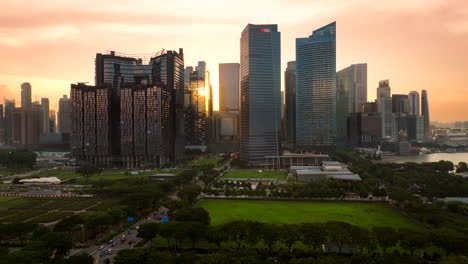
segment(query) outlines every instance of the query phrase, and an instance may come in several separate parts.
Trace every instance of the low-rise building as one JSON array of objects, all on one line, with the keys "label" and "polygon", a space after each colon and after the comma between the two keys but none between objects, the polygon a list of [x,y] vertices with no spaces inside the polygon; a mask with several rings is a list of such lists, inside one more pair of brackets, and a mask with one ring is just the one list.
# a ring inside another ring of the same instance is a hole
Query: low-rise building
[{"label": "low-rise building", "polygon": [[348,169],[346,165],[335,161],[323,161],[321,166],[291,166],[290,171],[291,174],[297,177],[297,180],[301,182],[311,182],[329,179],[344,181],[363,181],[358,174],[355,174]]}]

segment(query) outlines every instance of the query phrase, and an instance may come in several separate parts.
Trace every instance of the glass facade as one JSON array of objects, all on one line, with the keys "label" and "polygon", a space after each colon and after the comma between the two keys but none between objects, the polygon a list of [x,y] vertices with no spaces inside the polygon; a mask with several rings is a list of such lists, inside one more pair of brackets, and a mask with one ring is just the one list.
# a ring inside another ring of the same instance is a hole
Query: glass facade
[{"label": "glass facade", "polygon": [[219,63],[219,108],[220,112],[226,112],[239,113],[239,73],[240,63]]},{"label": "glass facade", "polygon": [[285,133],[285,138],[288,143],[295,143],[296,135],[296,61],[291,61],[287,63],[287,67],[284,74],[285,78],[285,129],[284,127]]},{"label": "glass facade", "polygon": [[335,147],[336,127],[336,23],[334,22],[313,32],[311,36],[307,38],[300,38],[296,39],[296,69],[297,73],[296,90],[296,146],[301,149],[309,151],[333,151]]},{"label": "glass facade", "polygon": [[428,99],[428,95],[426,90],[422,90],[421,97],[421,113],[424,117],[423,123],[424,131],[424,140],[427,141],[432,141],[432,137],[430,129],[429,109]]},{"label": "glass facade", "polygon": [[280,151],[279,139],[281,124],[281,99],[280,88],[281,84],[280,53],[280,34],[276,25],[256,25],[248,24],[242,33],[240,41],[241,54],[240,65],[240,157],[245,160],[251,163],[266,163],[266,156],[278,155]]}]

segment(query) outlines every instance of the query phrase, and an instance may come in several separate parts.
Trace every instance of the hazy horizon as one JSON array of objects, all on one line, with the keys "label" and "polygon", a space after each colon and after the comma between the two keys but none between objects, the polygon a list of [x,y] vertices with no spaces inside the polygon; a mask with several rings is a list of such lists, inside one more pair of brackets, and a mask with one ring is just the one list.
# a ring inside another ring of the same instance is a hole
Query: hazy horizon
[{"label": "hazy horizon", "polygon": [[281,35],[282,84],[287,61],[295,60],[295,38],[310,36],[312,31],[333,21],[337,21],[337,71],[356,63],[368,63],[368,101],[374,101],[379,80],[389,79],[393,94],[407,94],[411,91],[428,90],[431,121],[448,122],[468,120],[468,113],[465,76],[468,72],[468,2],[460,0],[422,0],[382,2],[377,5],[371,0],[265,1],[246,1],[226,2],[211,0],[166,2],[145,0],[135,1],[116,0],[112,1],[70,0],[21,1],[3,0],[0,4],[1,10],[9,10],[0,16],[0,55],[4,62],[0,66],[0,98],[14,98],[20,104],[20,83],[31,82],[33,100],[48,97],[53,109],[57,108],[59,98],[69,93],[71,83],[82,82],[94,83],[94,54],[113,50],[124,53],[154,53],[162,49],[171,50],[184,49],[185,66],[195,66],[198,61],[205,60],[210,73],[215,98],[218,94],[218,63],[239,62],[239,43],[241,32],[247,24],[277,24]]}]

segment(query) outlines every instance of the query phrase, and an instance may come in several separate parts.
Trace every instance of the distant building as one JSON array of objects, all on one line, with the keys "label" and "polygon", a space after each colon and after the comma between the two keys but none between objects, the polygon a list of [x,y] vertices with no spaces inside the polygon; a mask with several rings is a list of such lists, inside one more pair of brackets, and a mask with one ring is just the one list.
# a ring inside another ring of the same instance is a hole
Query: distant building
[{"label": "distant building", "polygon": [[184,76],[185,80],[184,81],[184,109],[185,141],[186,145],[197,146],[207,146],[211,134],[213,107],[212,87],[210,82],[209,73],[206,69],[206,63],[203,61],[199,61],[195,71],[190,71],[194,68],[190,67],[185,69],[184,74],[188,74],[189,76]]},{"label": "distant building", "polygon": [[1,146],[4,142],[4,111],[3,104],[0,104],[0,144]]},{"label": "distant building", "polygon": [[215,112],[214,117],[214,135],[213,144],[210,144],[209,148],[211,152],[220,153],[239,152],[239,125],[238,114],[230,112]]},{"label": "distant building", "polygon": [[32,94],[31,90],[32,88],[30,83],[24,83],[22,84],[21,85],[21,107],[23,108],[27,108],[31,106],[32,102]]},{"label": "distant building", "polygon": [[322,161],[322,166],[290,166],[290,173],[295,176],[296,176],[298,181],[303,182],[312,182],[330,179],[341,181],[363,181],[358,174],[355,174],[348,170],[345,165],[335,161]]},{"label": "distant building", "polygon": [[285,132],[285,139],[287,143],[295,144],[296,134],[296,61],[291,61],[287,63],[287,67],[284,73],[285,83],[285,117],[284,115],[285,123],[284,121],[285,126],[283,129]]},{"label": "distant building", "polygon": [[71,131],[71,120],[72,112],[71,99],[68,98],[67,95],[63,95],[63,97],[59,99],[58,118],[58,131],[61,133],[70,133]]},{"label": "distant building", "polygon": [[[50,110],[49,115],[49,133],[56,133],[57,131],[56,113],[55,110]],[[69,121],[70,123],[70,129],[68,133],[70,133],[71,129],[71,113],[70,115]]]},{"label": "distant building", "polygon": [[362,113],[351,113],[348,118],[347,122],[348,126],[347,138],[348,142],[348,146],[355,148],[358,147],[365,147],[376,148],[380,143],[382,139],[382,128],[381,113],[375,112],[364,112]]},{"label": "distant building", "polygon": [[409,114],[410,112],[410,105],[408,95],[402,94],[393,94],[392,97],[392,112],[395,113],[402,113]]},{"label": "distant building", "polygon": [[379,86],[377,89],[377,100],[378,112],[381,113],[382,127],[382,138],[387,140],[396,141],[395,117],[392,111],[392,104],[391,89],[389,85],[389,80],[383,80],[379,82]]},{"label": "distant building", "polygon": [[410,109],[409,113],[413,115],[420,115],[420,96],[418,92],[416,91],[411,91],[409,94],[409,105]]},{"label": "distant building", "polygon": [[42,123],[43,121],[42,128],[42,133],[50,133],[50,123],[49,110],[50,112],[49,105],[49,99],[47,98],[41,98],[42,114]]},{"label": "distant building", "polygon": [[367,64],[354,64],[340,71],[338,71],[336,76],[337,80],[336,103],[336,118],[337,140],[337,147],[345,147],[347,132],[347,119],[349,114],[361,112],[363,104],[367,103]]},{"label": "distant building", "polygon": [[13,137],[13,113],[15,110],[15,101],[13,100],[5,100],[4,109],[4,139],[5,143],[9,144],[12,143]]},{"label": "distant building", "polygon": [[13,125],[12,129],[13,141],[14,144],[29,145],[34,145],[39,144],[39,137],[43,130],[42,126],[43,124],[43,107],[39,104],[34,104],[29,107],[21,108],[16,108],[13,110],[12,121]]},{"label": "distant building", "polygon": [[281,77],[281,70],[280,33],[277,25],[258,25],[248,24],[242,32],[240,43],[241,52],[240,59],[240,158],[249,162],[258,164],[266,161],[265,156],[272,155],[278,155],[280,151],[281,109],[280,95]]},{"label": "distant building", "polygon": [[230,112],[239,113],[239,75],[240,63],[220,63],[219,66],[219,112]]},{"label": "distant building", "polygon": [[376,102],[367,102],[362,105],[362,110],[361,112],[373,113],[374,112],[379,112],[378,110],[378,106]]},{"label": "distant building", "polygon": [[424,140],[427,141],[432,141],[432,137],[430,129],[429,107],[427,91],[426,90],[422,90],[421,97],[421,113],[424,117]]},{"label": "distant building", "polygon": [[336,142],[336,36],[336,23],[334,22],[314,31],[312,35],[307,38],[296,38],[296,70],[297,74],[296,91],[296,145],[299,149],[309,151],[320,151],[327,152],[334,151]]}]

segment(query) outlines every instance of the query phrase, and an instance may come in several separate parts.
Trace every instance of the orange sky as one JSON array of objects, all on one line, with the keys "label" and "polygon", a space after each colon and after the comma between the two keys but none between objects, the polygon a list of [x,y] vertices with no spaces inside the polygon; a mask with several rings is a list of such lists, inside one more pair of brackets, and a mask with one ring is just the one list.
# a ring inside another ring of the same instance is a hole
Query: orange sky
[{"label": "orange sky", "polygon": [[196,65],[197,60],[205,60],[211,73],[215,96],[217,96],[218,78],[218,63],[239,62],[239,40],[241,32],[247,23],[277,23],[282,34],[282,69],[286,67],[286,62],[295,59],[295,38],[309,36],[313,30],[333,21],[337,21],[337,70],[341,69],[351,64],[364,62],[368,63],[368,100],[374,100],[378,80],[389,78],[393,93],[408,93],[413,90],[428,89],[429,96],[431,120],[449,122],[468,119],[468,83],[464,80],[468,75],[468,0],[396,0],[388,1],[360,0],[258,0],[254,1],[240,0],[226,2],[218,0],[179,0],[175,1],[143,0],[66,0],[1,0],[0,8],[0,97],[19,98],[21,82],[31,82],[33,89],[33,98],[49,97],[54,109],[63,93],[68,95],[71,83],[81,81],[94,82],[94,53],[114,50],[125,53],[149,53],[158,51],[163,48],[177,50],[184,47],[185,65]]}]

